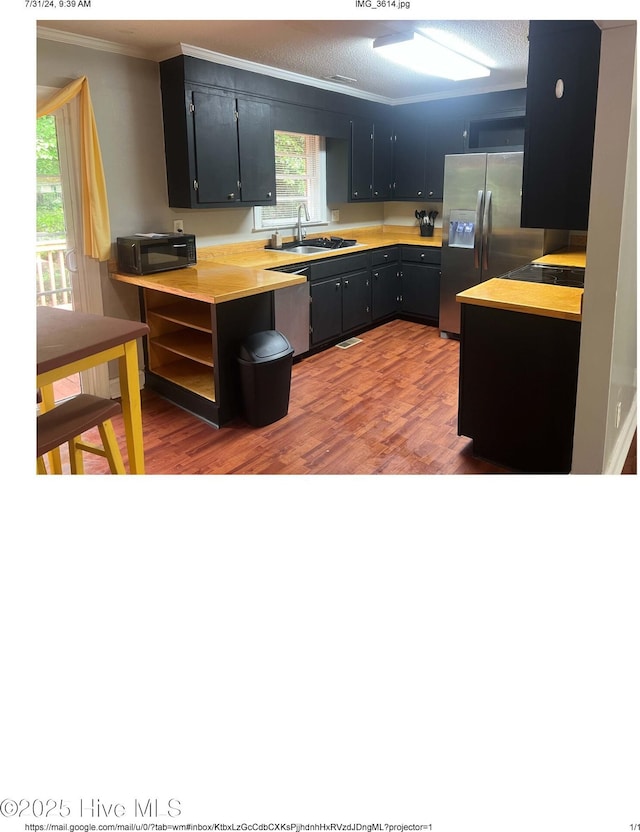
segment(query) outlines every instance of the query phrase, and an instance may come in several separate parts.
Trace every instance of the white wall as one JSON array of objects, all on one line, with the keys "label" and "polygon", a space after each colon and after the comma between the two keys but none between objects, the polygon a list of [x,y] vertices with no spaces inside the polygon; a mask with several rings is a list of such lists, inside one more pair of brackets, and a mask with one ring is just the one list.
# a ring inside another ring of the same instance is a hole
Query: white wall
[{"label": "white wall", "polygon": [[591,193],[580,360],[572,472],[576,474],[620,473],[635,428],[637,411],[637,298],[636,294],[637,250],[637,196],[635,74],[636,30],[635,21],[622,26],[603,29]]}]

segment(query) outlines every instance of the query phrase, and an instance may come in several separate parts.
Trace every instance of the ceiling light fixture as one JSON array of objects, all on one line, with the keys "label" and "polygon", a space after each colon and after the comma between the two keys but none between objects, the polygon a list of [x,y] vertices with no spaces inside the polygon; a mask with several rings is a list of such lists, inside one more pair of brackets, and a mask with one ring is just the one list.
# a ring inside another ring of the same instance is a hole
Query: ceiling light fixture
[{"label": "ceiling light fixture", "polygon": [[465,80],[473,78],[486,77],[490,75],[489,67],[495,65],[492,60],[449,33],[430,28],[377,38],[373,42],[373,47],[381,51],[384,56],[395,62],[421,73],[454,80]]}]

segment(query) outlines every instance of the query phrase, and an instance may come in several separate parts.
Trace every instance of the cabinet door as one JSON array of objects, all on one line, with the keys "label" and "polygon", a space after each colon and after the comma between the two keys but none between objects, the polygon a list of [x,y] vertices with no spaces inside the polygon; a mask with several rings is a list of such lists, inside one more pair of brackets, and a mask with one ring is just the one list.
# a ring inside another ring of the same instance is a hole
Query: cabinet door
[{"label": "cabinet door", "polygon": [[275,204],[276,194],[274,136],[270,104],[256,100],[240,98],[237,102],[238,114],[238,139],[241,193],[241,201],[253,204]]},{"label": "cabinet door", "polygon": [[235,97],[219,93],[194,91],[192,94],[195,154],[195,168],[197,184],[197,200],[199,204],[210,203],[231,203],[240,201],[238,148]]},{"label": "cabinet door", "polygon": [[527,227],[587,230],[600,50],[600,30],[593,21],[571,21],[576,25],[568,26],[566,21],[532,21],[530,27],[522,206],[521,225]]},{"label": "cabinet door", "polygon": [[390,124],[376,122],[374,126],[373,153],[373,187],[372,196],[374,200],[386,200],[392,198],[393,169],[393,132]]},{"label": "cabinet door", "polygon": [[311,342],[314,346],[330,339],[340,336],[342,331],[342,305],[341,301],[342,291],[341,278],[333,277],[328,279],[310,283],[311,305]]},{"label": "cabinet door", "polygon": [[393,149],[394,165],[393,199],[420,200],[425,199],[426,128],[421,122],[408,120],[402,124],[397,124],[394,133],[394,145]]},{"label": "cabinet door", "polygon": [[344,332],[363,326],[371,322],[371,299],[370,274],[368,270],[350,274],[342,278],[342,328]]},{"label": "cabinet door", "polygon": [[437,320],[439,315],[440,268],[436,266],[403,263],[402,270],[402,278],[401,311],[408,314]]},{"label": "cabinet door", "polygon": [[351,200],[370,200],[372,195],[373,163],[373,125],[368,121],[354,119],[351,123],[351,164],[350,171],[351,179],[350,196]]},{"label": "cabinet door", "polygon": [[426,159],[425,187],[426,199],[443,200],[444,168],[444,155],[464,152],[464,119],[455,120],[431,123],[428,128]]},{"label": "cabinet door", "polygon": [[372,314],[373,320],[378,320],[396,313],[399,305],[400,286],[399,267],[397,263],[392,263],[372,269],[371,281],[372,285]]}]

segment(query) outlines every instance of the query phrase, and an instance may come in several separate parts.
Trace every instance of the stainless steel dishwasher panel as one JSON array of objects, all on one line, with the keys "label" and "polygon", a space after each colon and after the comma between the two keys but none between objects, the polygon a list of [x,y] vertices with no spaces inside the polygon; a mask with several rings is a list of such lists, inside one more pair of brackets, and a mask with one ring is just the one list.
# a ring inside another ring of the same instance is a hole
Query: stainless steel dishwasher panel
[{"label": "stainless steel dishwasher panel", "polygon": [[310,345],[310,301],[309,282],[274,290],[274,317],[275,329],[282,333],[289,341],[294,350],[294,356],[299,356],[309,351]]}]

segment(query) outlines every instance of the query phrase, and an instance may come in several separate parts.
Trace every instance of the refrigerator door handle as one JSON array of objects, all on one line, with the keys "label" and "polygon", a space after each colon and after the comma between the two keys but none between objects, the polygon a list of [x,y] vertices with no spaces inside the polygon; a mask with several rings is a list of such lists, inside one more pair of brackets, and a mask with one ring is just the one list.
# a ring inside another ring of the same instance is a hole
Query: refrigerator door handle
[{"label": "refrigerator door handle", "polygon": [[489,253],[490,231],[491,204],[492,198],[492,191],[487,189],[483,217],[482,230],[483,242],[482,246],[483,252],[483,270],[487,270],[489,267]]},{"label": "refrigerator door handle", "polygon": [[480,221],[482,214],[482,209],[484,196],[484,192],[482,189],[477,191],[476,215],[476,219],[474,227],[474,269],[480,269]]}]

